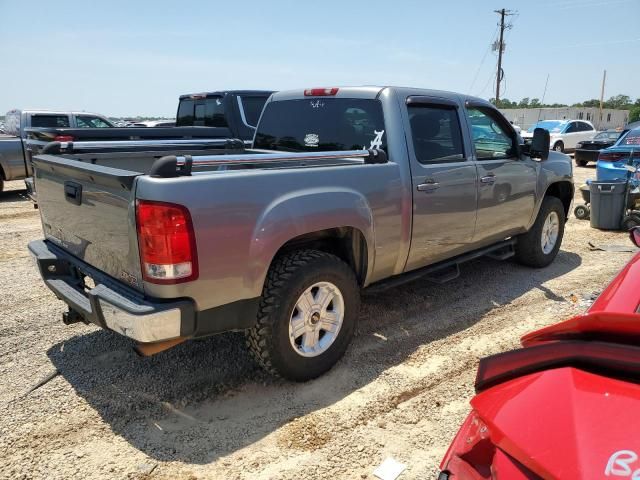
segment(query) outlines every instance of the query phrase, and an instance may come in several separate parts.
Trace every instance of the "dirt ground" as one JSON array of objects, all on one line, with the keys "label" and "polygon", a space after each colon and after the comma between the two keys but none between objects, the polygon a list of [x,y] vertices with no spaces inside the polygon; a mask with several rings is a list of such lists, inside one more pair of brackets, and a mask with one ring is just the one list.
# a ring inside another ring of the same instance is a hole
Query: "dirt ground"
[{"label": "dirt ground", "polygon": [[[516,347],[520,335],[583,311],[632,254],[591,251],[587,243],[628,245],[625,233],[602,232],[589,228],[589,222],[570,219],[560,254],[550,268],[533,270],[507,262],[484,259],[463,266],[460,278],[440,286],[421,280],[364,299],[358,332],[345,358],[326,376],[305,384],[293,384],[267,376],[251,361],[241,334],[229,334],[184,344],[151,358],[140,359],[131,351],[132,343],[116,334],[85,325],[64,326],[60,319],[64,307],[42,283],[25,249],[28,241],[42,237],[38,213],[23,196],[21,182],[10,182],[0,198],[0,319],[0,478],[274,479],[373,478],[372,471],[389,455],[408,465],[400,479],[434,478],[438,463],[467,412],[478,358]],[[596,174],[593,167],[575,169],[576,185]]]}]

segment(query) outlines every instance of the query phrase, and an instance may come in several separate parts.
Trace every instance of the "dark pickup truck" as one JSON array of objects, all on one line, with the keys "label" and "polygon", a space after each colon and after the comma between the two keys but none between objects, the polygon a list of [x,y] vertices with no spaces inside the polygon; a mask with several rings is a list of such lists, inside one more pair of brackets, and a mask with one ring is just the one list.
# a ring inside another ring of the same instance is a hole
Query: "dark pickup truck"
[{"label": "dark pickup truck", "polygon": [[[22,179],[33,175],[30,158],[41,151],[44,146],[51,142],[73,142],[76,146],[75,151],[86,151],[81,143],[94,142],[88,148],[106,151],[110,145],[117,149],[123,147],[110,142],[137,142],[137,149],[146,149],[145,145],[155,150],[163,145],[171,151],[176,144],[173,140],[188,140],[193,145],[197,140],[227,138],[240,139],[250,144],[263,107],[272,92],[259,90],[238,90],[186,95],[180,97],[176,127],[114,127],[105,117],[84,112],[74,112],[22,111],[14,110],[6,115],[13,119],[14,129],[9,131],[10,135],[0,135],[0,193],[5,181]],[[27,181],[27,188],[33,199],[33,182]],[[40,122],[32,123],[32,118],[38,118]]]},{"label": "dark pickup truck", "polygon": [[232,330],[246,330],[249,346],[266,370],[294,380],[308,380],[325,372],[341,358],[355,332],[361,289],[382,289],[422,276],[439,283],[457,277],[460,263],[485,255],[501,259],[512,258],[529,267],[545,267],[558,254],[574,190],[570,157],[549,149],[549,132],[537,128],[530,145],[522,145],[512,125],[488,101],[450,92],[394,87],[347,87],[287,91],[271,95],[260,118],[252,149],[232,149],[226,143],[217,155],[189,152],[157,158],[126,153],[38,155],[33,159],[45,239],[28,244],[46,285],[69,306],[64,322],[89,322],[136,340],[139,351],[152,354],[189,339]]}]

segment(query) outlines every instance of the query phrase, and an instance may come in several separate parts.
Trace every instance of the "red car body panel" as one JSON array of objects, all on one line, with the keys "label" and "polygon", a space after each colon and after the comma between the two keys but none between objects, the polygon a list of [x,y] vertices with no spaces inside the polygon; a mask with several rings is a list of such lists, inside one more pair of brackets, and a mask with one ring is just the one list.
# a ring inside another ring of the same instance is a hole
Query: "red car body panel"
[{"label": "red car body panel", "polygon": [[[617,478],[640,479],[640,316],[637,312],[640,301],[640,254],[637,254],[606,288],[586,313],[531,333],[522,338],[523,349],[487,358],[479,367],[477,384],[482,390],[470,401],[473,408],[440,465],[448,479],[586,479]],[[591,353],[607,356],[609,370],[592,369],[580,360]],[[538,371],[521,374],[519,368],[526,365],[530,356],[534,365],[536,355],[540,356]],[[547,358],[550,351],[569,364],[555,364]],[[620,367],[632,364],[635,370],[615,370],[619,362]],[[497,380],[484,388],[482,381],[488,379],[490,383],[492,374]],[[507,376],[505,381],[500,381],[500,374]]]}]

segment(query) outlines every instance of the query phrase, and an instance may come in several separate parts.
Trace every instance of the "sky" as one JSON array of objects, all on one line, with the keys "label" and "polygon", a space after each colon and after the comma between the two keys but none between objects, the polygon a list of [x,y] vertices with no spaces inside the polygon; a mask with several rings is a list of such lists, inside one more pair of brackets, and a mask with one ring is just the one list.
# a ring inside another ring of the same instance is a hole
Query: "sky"
[{"label": "sky", "polygon": [[0,0],[0,113],[15,108],[36,108],[86,110],[112,116],[175,116],[179,94],[228,89],[283,89],[351,85],[397,85],[450,90],[489,98],[494,96],[496,57],[489,47],[496,38],[498,15],[493,11],[504,7],[518,13],[508,19],[513,25],[505,34],[503,99],[543,98],[545,82],[549,74],[545,103],[571,103],[599,97],[603,71],[608,70],[605,97],[620,94],[640,98],[640,0],[546,0],[362,1],[356,0],[288,1],[284,0],[219,2],[215,1],[80,1]]}]

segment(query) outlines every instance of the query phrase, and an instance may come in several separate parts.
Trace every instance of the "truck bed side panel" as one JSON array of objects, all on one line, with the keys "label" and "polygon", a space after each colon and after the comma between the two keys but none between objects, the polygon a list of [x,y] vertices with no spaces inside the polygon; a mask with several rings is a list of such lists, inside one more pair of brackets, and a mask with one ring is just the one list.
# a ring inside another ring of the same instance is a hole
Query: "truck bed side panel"
[{"label": "truck bed side panel", "polygon": [[174,285],[145,285],[145,292],[159,298],[186,296],[195,299],[200,310],[231,302],[260,296],[268,268],[278,250],[289,240],[304,234],[335,227],[353,227],[359,229],[367,241],[369,261],[368,281],[393,274],[397,262],[402,233],[401,212],[404,191],[401,183],[399,166],[392,162],[386,164],[264,170],[194,174],[191,178],[155,179],[147,176],[139,177],[136,194],[139,199],[174,202],[188,207],[194,223],[198,253],[200,276],[198,281]]}]

